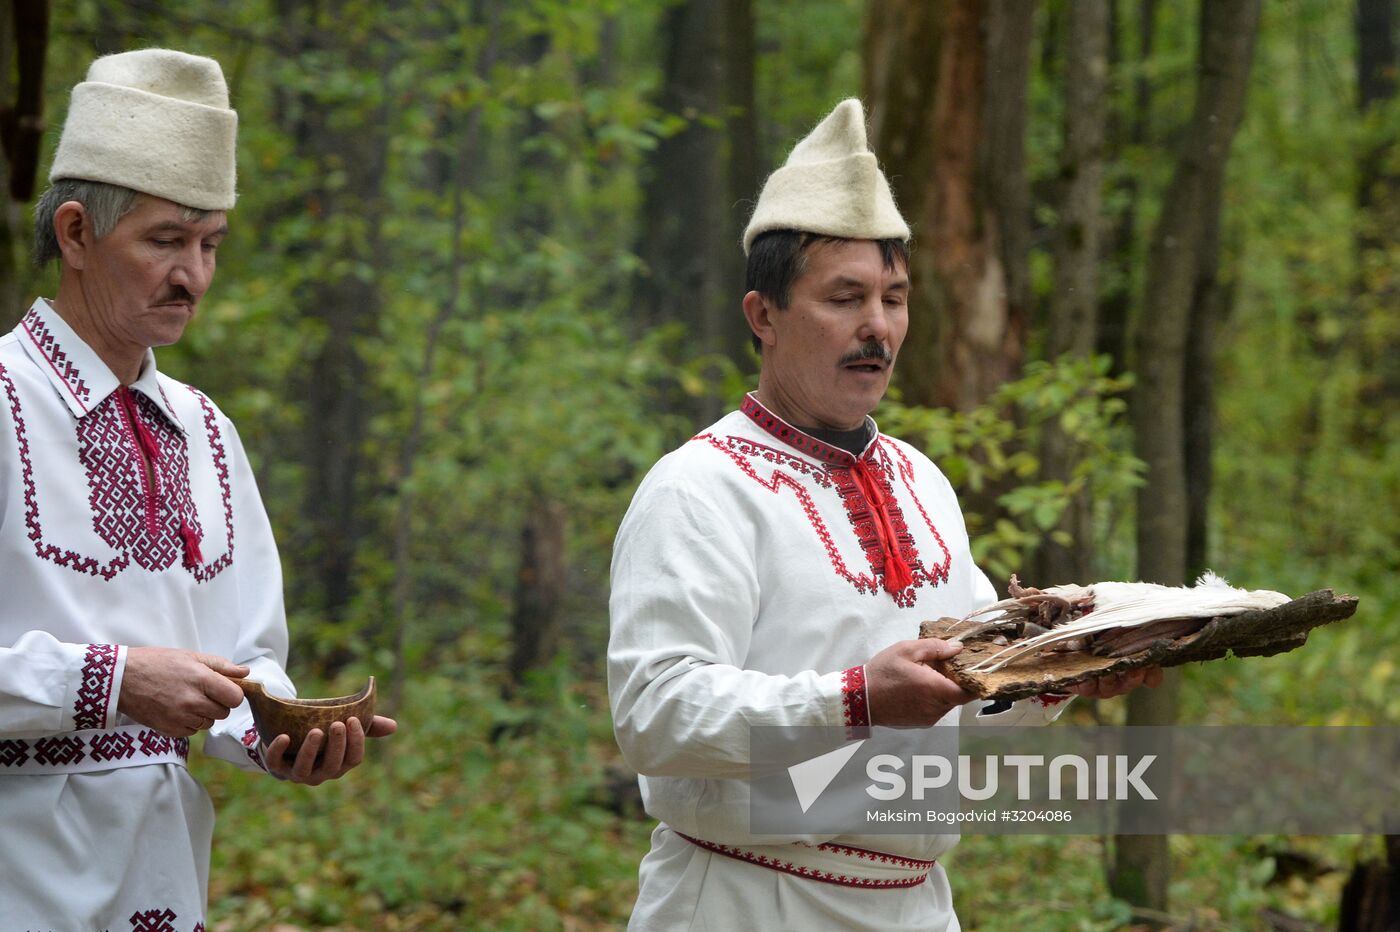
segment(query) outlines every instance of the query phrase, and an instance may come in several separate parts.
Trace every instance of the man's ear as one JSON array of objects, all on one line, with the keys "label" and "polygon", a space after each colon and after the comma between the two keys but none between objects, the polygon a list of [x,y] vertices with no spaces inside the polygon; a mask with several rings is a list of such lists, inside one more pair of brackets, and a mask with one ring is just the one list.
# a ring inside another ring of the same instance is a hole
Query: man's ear
[{"label": "man's ear", "polygon": [[83,205],[76,201],[66,201],[56,209],[53,220],[55,236],[65,266],[72,269],[83,269],[87,250],[93,241],[91,222]]},{"label": "man's ear", "polygon": [[742,306],[744,315],[752,332],[764,346],[773,346],[776,342],[776,336],[772,318],[777,311],[763,295],[756,291],[750,291],[743,297]]}]

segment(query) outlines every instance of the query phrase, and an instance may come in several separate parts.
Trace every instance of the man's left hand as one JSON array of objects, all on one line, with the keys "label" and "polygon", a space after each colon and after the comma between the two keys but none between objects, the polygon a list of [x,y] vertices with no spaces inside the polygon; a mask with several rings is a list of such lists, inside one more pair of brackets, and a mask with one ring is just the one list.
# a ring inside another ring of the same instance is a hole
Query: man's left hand
[{"label": "man's left hand", "polygon": [[1143,667],[1092,680],[1066,688],[1068,692],[1086,698],[1105,699],[1120,696],[1142,686],[1153,688],[1159,687],[1163,679],[1163,670],[1159,667]]},{"label": "man's left hand", "polygon": [[375,715],[367,736],[358,718],[350,718],[348,726],[341,722],[332,723],[327,736],[319,729],[312,729],[293,760],[285,756],[291,740],[287,734],[277,736],[263,751],[264,763],[270,773],[292,782],[315,786],[327,781],[339,778],[360,764],[363,759],[366,738],[380,738],[393,734],[398,726],[393,719]]}]

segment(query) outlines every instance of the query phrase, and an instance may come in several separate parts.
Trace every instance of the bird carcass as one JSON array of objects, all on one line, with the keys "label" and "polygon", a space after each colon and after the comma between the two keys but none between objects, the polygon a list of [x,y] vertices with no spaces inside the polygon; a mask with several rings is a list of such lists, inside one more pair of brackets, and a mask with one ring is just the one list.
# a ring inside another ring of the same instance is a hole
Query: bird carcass
[{"label": "bird carcass", "polygon": [[945,673],[974,695],[1011,700],[1061,690],[1082,682],[1144,666],[1170,666],[1228,656],[1265,656],[1301,647],[1312,628],[1352,616],[1357,598],[1322,589],[1294,600],[1276,591],[1237,589],[1209,572],[1192,587],[1171,587],[1145,583],[1103,582],[1087,586],[1066,585],[1042,589],[1022,586],[1013,575],[1008,598],[959,619],[946,618],[922,623],[919,636],[960,641],[965,649],[943,665]]}]

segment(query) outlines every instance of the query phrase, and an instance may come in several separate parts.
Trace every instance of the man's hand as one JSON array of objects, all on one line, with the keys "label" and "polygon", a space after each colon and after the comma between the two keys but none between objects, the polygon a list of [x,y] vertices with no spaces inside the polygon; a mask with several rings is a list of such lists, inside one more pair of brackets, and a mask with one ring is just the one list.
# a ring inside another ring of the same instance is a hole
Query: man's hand
[{"label": "man's hand", "polygon": [[121,713],[170,737],[187,738],[224,718],[244,700],[243,691],[230,679],[246,677],[250,672],[248,667],[235,664],[224,658],[182,649],[151,647],[129,647],[117,708]]},{"label": "man's hand", "polygon": [[[263,751],[264,762],[270,773],[289,781],[313,786],[339,778],[362,762],[366,738],[381,738],[393,734],[398,727],[393,719],[375,715],[367,736],[358,718],[350,718],[349,725],[337,721],[330,726],[328,738],[320,729],[312,729],[293,760],[286,757],[291,738],[285,734],[277,736]],[[318,760],[324,742],[325,752]]]},{"label": "man's hand", "polygon": [[1163,682],[1163,672],[1161,668],[1153,666],[1137,668],[1120,673],[1091,680],[1069,687],[1067,691],[1076,695],[1087,698],[1103,699],[1112,698],[1125,694],[1141,686],[1156,688]]},{"label": "man's hand", "polygon": [[865,664],[866,686],[871,724],[889,726],[926,726],[934,724],[950,710],[975,698],[952,681],[927,665],[951,658],[961,651],[962,644],[936,639],[923,639],[897,642],[874,656]]}]

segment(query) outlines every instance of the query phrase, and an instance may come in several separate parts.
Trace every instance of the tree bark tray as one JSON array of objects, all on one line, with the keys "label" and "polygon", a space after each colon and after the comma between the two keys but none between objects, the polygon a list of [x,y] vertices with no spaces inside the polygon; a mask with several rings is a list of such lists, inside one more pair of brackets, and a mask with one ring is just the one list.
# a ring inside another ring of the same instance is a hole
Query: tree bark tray
[{"label": "tree bark tray", "polygon": [[[1171,667],[1191,662],[1219,659],[1231,654],[1240,657],[1265,656],[1291,651],[1303,645],[1311,629],[1348,618],[1355,613],[1358,598],[1324,588],[1274,608],[1212,618],[1199,630],[1175,639],[1162,638],[1135,653],[1120,657],[1097,656],[1087,651],[1042,651],[1022,656],[993,672],[974,672],[968,669],[1005,648],[989,641],[967,642],[961,653],[940,665],[941,671],[971,693],[983,698],[1012,700],[1061,691],[1085,681],[1145,666]],[[920,638],[940,638],[960,620],[944,618],[920,624]]]}]

